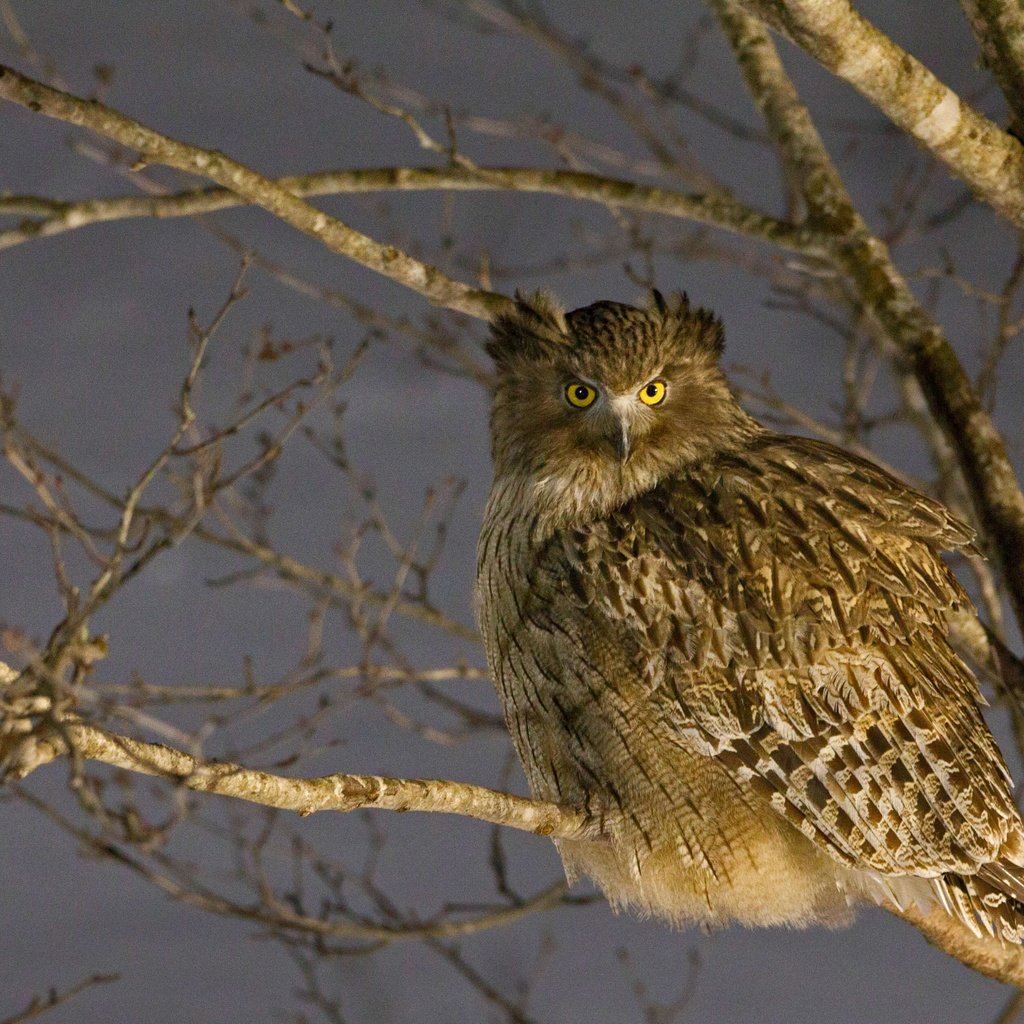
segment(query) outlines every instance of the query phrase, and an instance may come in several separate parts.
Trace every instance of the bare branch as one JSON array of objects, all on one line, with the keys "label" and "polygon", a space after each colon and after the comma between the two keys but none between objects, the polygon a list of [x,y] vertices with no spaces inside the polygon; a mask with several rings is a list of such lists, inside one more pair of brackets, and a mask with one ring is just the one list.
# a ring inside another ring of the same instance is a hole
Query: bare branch
[{"label": "bare branch", "polygon": [[1012,112],[1014,132],[1019,140],[1024,130],[1024,8],[1014,0],[960,0],[980,45],[985,64],[994,75]]},{"label": "bare branch", "polygon": [[914,904],[902,910],[887,907],[892,913],[917,927],[934,946],[985,976],[1020,987],[1024,986],[1024,953],[1020,946],[1003,944],[993,939],[974,936],[965,926],[940,908],[923,911]]},{"label": "bare branch", "polygon": [[[358,194],[379,191],[503,191],[546,194],[598,203],[613,209],[631,209],[689,219],[809,255],[824,255],[824,239],[811,228],[789,224],[721,194],[693,194],[638,184],[628,180],[575,171],[521,167],[408,167],[326,171],[278,178],[270,183],[295,196]],[[98,223],[143,217],[162,218],[196,216],[253,203],[263,206],[261,201],[230,187],[192,190],[168,195],[124,196],[107,199],[69,202],[33,196],[0,196],[0,214],[37,216],[42,219],[25,222],[0,233],[0,249]]]},{"label": "bare branch", "polygon": [[1018,989],[1011,996],[998,1016],[992,1022],[992,1024],[1016,1024],[1020,1019],[1021,1012],[1024,1011],[1024,990]]},{"label": "bare branch", "polygon": [[[581,811],[519,797],[478,786],[444,780],[399,779],[380,776],[338,774],[312,779],[292,779],[225,763],[203,762],[178,750],[118,735],[69,717],[64,721],[61,735],[40,737],[34,767],[73,751],[77,759],[97,761],[131,771],[170,779],[191,790],[236,798],[305,815],[326,810],[346,812],[362,808],[453,813],[554,838],[591,839],[599,842],[600,832],[591,818]],[[939,908],[927,913],[915,907],[889,910],[920,928],[932,943],[981,973],[1008,983],[1024,984],[1024,955],[1019,947],[1006,947],[993,940],[977,938]]]},{"label": "bare branch", "polygon": [[671,175],[707,192],[724,195],[725,191],[715,178],[701,168],[686,139],[678,134],[671,119],[653,121],[645,110],[611,81],[605,64],[589,53],[579,39],[569,37],[558,30],[544,15],[539,5],[526,6],[515,3],[496,4],[488,0],[461,0],[464,5],[488,28],[518,33],[530,39],[577,75],[582,88],[599,97],[628,127],[651,154],[662,173]]},{"label": "bare branch", "polygon": [[0,1024],[25,1024],[66,1003],[90,988],[120,980],[120,976],[116,974],[97,974],[84,979],[65,991],[52,989],[44,996],[35,995],[23,1010],[4,1019]]},{"label": "bare branch", "polygon": [[336,913],[325,913],[322,905],[307,913],[290,896],[277,894],[262,876],[257,882],[258,902],[221,895],[198,882],[187,866],[161,853],[151,853],[151,860],[135,855],[122,844],[113,848],[110,835],[97,835],[65,818],[52,805],[18,785],[18,796],[76,839],[83,849],[98,857],[113,857],[124,867],[179,902],[219,916],[240,919],[308,944],[322,957],[369,951],[397,942],[421,940],[425,938],[458,938],[513,924],[533,914],[591,902],[590,898],[568,896],[568,885],[563,878],[528,897],[508,905],[475,907],[464,917],[465,908],[453,908],[427,920],[411,919],[407,916],[386,915],[384,920],[375,920],[340,903],[331,908]]},{"label": "bare branch", "polygon": [[1024,227],[1024,147],[937,79],[930,71],[861,16],[847,0],[742,0],[743,4],[876,104],[887,116],[946,165],[949,170],[1019,229]]},{"label": "bare branch", "polygon": [[448,961],[459,974],[489,1003],[504,1014],[510,1024],[534,1024],[533,1018],[528,1017],[518,1005],[500,992],[477,970],[466,960],[458,946],[431,938],[425,940],[426,945]]},{"label": "bare branch", "polygon": [[303,816],[326,810],[348,812],[364,808],[451,813],[555,838],[580,838],[592,832],[593,825],[582,812],[473,785],[444,780],[405,779],[368,775],[338,774],[311,779],[292,779],[227,763],[203,762],[190,755],[160,744],[154,744],[115,734],[71,717],[64,722],[63,734],[40,738],[37,766],[65,755],[71,749],[80,759],[96,761],[139,773],[170,779],[192,790],[237,798],[261,805],[294,811]]},{"label": "bare branch", "polygon": [[0,97],[55,119],[85,127],[139,153],[139,162],[164,164],[215,181],[323,243],[329,249],[407,286],[437,304],[485,319],[505,308],[509,300],[503,296],[474,288],[445,276],[441,271],[406,254],[393,246],[383,245],[312,206],[278,184],[220,152],[198,148],[163,135],[98,102],[88,101],[39,82],[0,64]]}]

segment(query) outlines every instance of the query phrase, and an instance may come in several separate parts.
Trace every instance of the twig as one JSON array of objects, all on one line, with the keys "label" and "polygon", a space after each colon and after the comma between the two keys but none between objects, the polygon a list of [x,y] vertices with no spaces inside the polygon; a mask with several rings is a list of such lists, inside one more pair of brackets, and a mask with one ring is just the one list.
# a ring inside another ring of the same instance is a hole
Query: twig
[{"label": "twig", "polygon": [[[336,901],[327,910],[320,904],[315,913],[305,912],[293,896],[279,895],[261,878],[256,886],[259,899],[248,902],[213,892],[196,879],[191,867],[155,850],[150,853],[151,862],[134,854],[124,843],[113,843],[109,835],[96,835],[68,820],[50,804],[19,785],[18,796],[75,838],[92,856],[110,858],[176,900],[207,913],[247,921],[280,936],[285,935],[309,943],[319,953],[327,957],[369,952],[397,942],[421,940],[425,938],[457,938],[513,924],[528,916],[558,907],[584,904],[589,900],[567,896],[567,882],[557,881],[515,905],[479,908],[467,917],[453,917],[454,911],[426,920],[389,918],[381,921],[356,912]],[[320,865],[320,873],[330,874],[328,866]],[[347,873],[340,872],[339,881],[348,877]]]},{"label": "twig", "polygon": [[95,974],[79,982],[70,988],[61,992],[52,988],[46,996],[34,995],[25,1009],[0,1021],[0,1024],[24,1024],[68,1002],[86,990],[95,986],[111,983],[120,980],[120,974]]}]

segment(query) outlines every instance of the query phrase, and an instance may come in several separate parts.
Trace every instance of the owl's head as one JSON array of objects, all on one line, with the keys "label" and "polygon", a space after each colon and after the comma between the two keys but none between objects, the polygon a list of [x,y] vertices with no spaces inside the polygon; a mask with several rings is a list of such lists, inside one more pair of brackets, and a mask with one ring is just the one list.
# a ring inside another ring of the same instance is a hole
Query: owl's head
[{"label": "owl's head", "polygon": [[676,294],[668,302],[656,291],[646,309],[605,301],[566,313],[548,295],[518,296],[514,309],[495,318],[487,350],[496,363],[498,373],[492,419],[492,448],[497,476],[531,478],[538,493],[545,492],[573,507],[611,507],[655,485],[662,476],[749,436],[754,424],[736,403],[717,364],[724,344],[721,323],[709,312],[691,307],[685,295]]}]

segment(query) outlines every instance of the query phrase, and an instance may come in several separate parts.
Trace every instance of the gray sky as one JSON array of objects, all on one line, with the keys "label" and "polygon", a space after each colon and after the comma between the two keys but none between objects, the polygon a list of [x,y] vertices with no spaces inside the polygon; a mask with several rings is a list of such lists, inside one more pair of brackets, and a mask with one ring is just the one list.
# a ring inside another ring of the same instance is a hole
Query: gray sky
[{"label": "gray sky", "polygon": [[[187,310],[207,319],[224,299],[237,269],[236,255],[193,222],[168,219],[97,226],[0,252],[0,374],[18,392],[21,421],[111,488],[121,492],[166,440],[186,359]],[[848,931],[673,933],[659,924],[618,917],[599,904],[542,916],[466,940],[464,952],[477,968],[506,992],[530,970],[545,932],[557,950],[536,983],[529,1011],[541,1021],[638,1019],[630,969],[663,1001],[678,993],[691,949],[704,964],[685,1019],[745,1023],[993,1020],[1005,996],[1002,990],[928,947],[916,932],[880,912],[865,912]],[[407,130],[305,72],[293,40],[304,36],[268,2],[272,28],[260,28],[229,3],[10,0],[31,38],[77,92],[90,92],[95,64],[115,69],[109,103],[161,131],[226,152],[268,173],[431,162]],[[253,941],[253,927],[176,904],[113,863],[82,858],[67,835],[24,804],[0,802],[5,840],[0,860],[0,1017],[14,1013],[35,993],[99,971],[121,971],[122,981],[91,991],[50,1016],[54,1022],[272,1021],[295,1008],[296,969],[274,943]],[[375,482],[400,531],[410,528],[426,487],[455,472],[467,485],[434,586],[437,604],[468,624],[475,537],[489,482],[485,394],[471,382],[426,371],[408,345],[376,345],[343,393],[350,456]],[[206,586],[238,562],[187,542],[121,594],[94,625],[112,636],[103,679],[180,683],[239,683],[246,657],[264,682],[284,673],[302,654],[307,606],[282,590]],[[367,69],[386,67],[395,80],[490,118],[539,114],[641,155],[629,132],[563,68],[520,39],[481,37],[415,3],[323,3],[317,9],[335,19],[337,46]],[[410,247],[462,278],[470,274],[457,260],[488,251],[495,266],[517,268],[497,288],[550,286],[571,306],[639,294],[617,259],[538,275],[528,268],[558,256],[585,257],[592,235],[612,228],[608,213],[545,197],[411,195],[330,198],[323,207],[376,237]],[[725,318],[729,364],[770,371],[778,392],[814,415],[827,415],[839,381],[839,349],[810,319],[769,307],[765,283],[732,261],[684,262],[663,254],[655,261],[659,286],[684,289]],[[407,942],[375,956],[344,959],[326,975],[351,1020],[485,1020],[489,1011],[438,956]],[[429,915],[445,901],[490,899],[486,828],[471,822],[408,816],[391,820],[381,873],[399,904]],[[324,728],[336,741],[303,760],[303,773],[345,770],[457,778],[497,785],[508,744],[496,734],[453,748],[419,742],[370,711],[343,704]],[[786,46],[785,54],[865,214],[873,224],[914,151],[894,138],[865,104]],[[253,269],[250,293],[216,339],[202,402],[207,420],[223,422],[237,389],[241,350],[265,323],[280,337],[331,336],[343,357],[365,336],[360,325]],[[0,190],[78,199],[129,192],[132,183],[69,148],[87,136],[11,106],[0,107]],[[659,2],[613,5],[562,1],[545,5],[556,22],[614,62],[668,74],[700,5]],[[332,565],[332,547],[353,513],[351,494],[315,453],[299,444],[274,483],[273,537],[282,549],[315,564]],[[296,274],[412,318],[429,314],[424,301],[326,251],[263,214],[235,211],[215,221]],[[971,95],[985,84],[957,4],[875,2],[860,7],[957,89]],[[0,595],[0,621],[43,639],[61,615],[44,535],[0,516],[0,556],[9,582]],[[679,114],[693,152],[749,202],[781,212],[779,178],[767,153]],[[962,270],[992,288],[1008,267],[1008,231],[978,210],[935,238],[903,246],[896,255],[907,272],[936,262],[939,244],[953,247]],[[756,126],[731,59],[711,27],[689,86]],[[507,840],[515,881],[532,892],[558,878],[558,859],[545,839],[514,835]],[[357,818],[318,817],[293,826],[342,859],[361,850],[366,828]],[[978,364],[976,307],[946,288],[936,311],[968,365]],[[542,143],[466,136],[460,143],[479,162],[554,163]],[[410,627],[401,637],[419,664],[483,663],[477,650]],[[175,839],[173,852],[215,865],[225,850],[211,830],[191,827]],[[1020,355],[1009,363],[1000,414],[1019,446]],[[920,452],[904,431],[881,437],[884,456],[911,472],[925,470]],[[358,653],[337,615],[328,618],[329,661],[347,665]],[[71,812],[58,768],[33,775],[26,787]],[[276,717],[247,715],[224,741],[235,744],[273,731]],[[7,468],[0,468],[0,501],[24,503],[27,491]],[[30,74],[34,70],[0,33],[0,56]],[[213,824],[230,812],[225,802],[206,801],[202,818]],[[650,221],[661,239],[685,236],[688,226]],[[482,707],[497,708],[486,683],[466,683]],[[450,227],[459,242],[453,254],[441,245]]]}]

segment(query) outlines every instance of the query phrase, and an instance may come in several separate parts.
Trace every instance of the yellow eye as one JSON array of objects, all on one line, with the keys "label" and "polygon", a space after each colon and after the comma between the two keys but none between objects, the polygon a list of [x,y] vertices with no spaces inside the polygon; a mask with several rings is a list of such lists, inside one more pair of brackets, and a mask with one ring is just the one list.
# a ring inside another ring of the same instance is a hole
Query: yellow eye
[{"label": "yellow eye", "polygon": [[565,396],[570,405],[576,408],[587,408],[594,402],[597,396],[596,390],[592,387],[580,381],[574,381],[567,385],[565,391]]},{"label": "yellow eye", "polygon": [[664,382],[660,381],[652,381],[639,391],[639,399],[645,404],[649,406],[655,406],[661,403],[664,399],[666,395],[666,386]]}]

